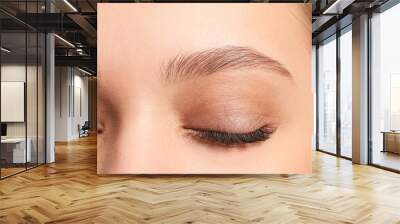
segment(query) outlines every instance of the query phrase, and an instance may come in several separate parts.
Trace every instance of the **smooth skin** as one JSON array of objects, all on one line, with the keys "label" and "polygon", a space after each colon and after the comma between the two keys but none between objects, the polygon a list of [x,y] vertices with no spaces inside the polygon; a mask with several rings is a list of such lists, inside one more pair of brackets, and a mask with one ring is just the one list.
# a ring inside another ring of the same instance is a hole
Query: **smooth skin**
[{"label": "smooth skin", "polygon": [[[98,125],[98,174],[171,174],[194,173],[198,174],[219,173],[223,174],[256,173],[311,173],[311,146],[313,127],[313,99],[311,89],[311,12],[309,4],[127,4],[100,4],[98,6]],[[228,46],[246,47],[278,62],[290,73],[290,78],[284,76],[279,71],[249,67],[237,69],[228,69],[205,75],[199,74],[197,78],[190,78],[165,83],[165,65],[178,55],[188,56],[211,49],[220,49]],[[233,133],[244,133],[252,131],[264,125],[275,126],[276,130],[266,141],[227,147],[197,139],[187,134],[188,129],[199,129],[216,130]]]}]

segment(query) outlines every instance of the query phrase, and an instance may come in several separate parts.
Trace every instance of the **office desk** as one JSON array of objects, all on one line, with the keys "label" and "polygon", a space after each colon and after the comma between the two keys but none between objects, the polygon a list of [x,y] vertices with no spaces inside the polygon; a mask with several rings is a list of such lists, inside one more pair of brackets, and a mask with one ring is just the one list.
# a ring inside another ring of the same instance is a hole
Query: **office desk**
[{"label": "office desk", "polygon": [[390,152],[400,154],[400,132],[398,131],[384,131],[383,134],[383,148],[382,152]]},{"label": "office desk", "polygon": [[27,138],[27,142],[26,153],[25,150],[25,138],[7,138],[5,139],[1,139],[1,156],[6,162],[7,163],[20,163],[31,162],[31,146],[32,142],[30,138]]}]

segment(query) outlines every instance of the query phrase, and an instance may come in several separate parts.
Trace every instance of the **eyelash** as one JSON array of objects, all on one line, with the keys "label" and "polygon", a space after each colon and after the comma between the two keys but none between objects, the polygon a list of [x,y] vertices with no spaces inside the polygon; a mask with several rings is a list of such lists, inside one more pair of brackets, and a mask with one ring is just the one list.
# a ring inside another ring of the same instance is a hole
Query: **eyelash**
[{"label": "eyelash", "polygon": [[184,128],[189,130],[189,135],[195,138],[206,142],[224,146],[240,146],[245,144],[254,143],[265,141],[270,138],[272,134],[276,131],[276,128],[267,126],[262,127],[257,129],[251,132],[245,133],[233,133],[211,130],[200,129]]}]

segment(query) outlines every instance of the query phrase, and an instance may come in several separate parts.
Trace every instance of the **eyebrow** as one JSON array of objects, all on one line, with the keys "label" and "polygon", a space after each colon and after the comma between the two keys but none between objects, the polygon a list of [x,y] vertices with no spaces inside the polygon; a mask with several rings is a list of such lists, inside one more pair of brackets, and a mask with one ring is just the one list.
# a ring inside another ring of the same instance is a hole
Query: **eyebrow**
[{"label": "eyebrow", "polygon": [[180,54],[168,61],[166,65],[162,67],[162,74],[167,82],[171,82],[182,81],[212,74],[223,71],[233,70],[248,69],[250,70],[259,69],[265,70],[269,72],[275,72],[291,79],[292,77],[291,73],[279,62],[249,47],[233,46],[227,46],[220,48],[214,48],[189,54]]}]

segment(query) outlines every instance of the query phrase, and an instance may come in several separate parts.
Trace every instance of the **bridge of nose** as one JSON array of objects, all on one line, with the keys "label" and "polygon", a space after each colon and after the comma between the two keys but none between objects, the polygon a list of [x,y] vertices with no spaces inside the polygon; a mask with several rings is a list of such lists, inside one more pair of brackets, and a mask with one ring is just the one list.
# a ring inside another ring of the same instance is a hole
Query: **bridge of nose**
[{"label": "bridge of nose", "polygon": [[122,118],[122,122],[120,135],[118,139],[119,143],[117,159],[119,162],[116,167],[122,172],[126,171],[130,173],[144,173],[159,172],[170,169],[176,165],[176,157],[178,145],[182,144],[182,134],[179,129],[181,125],[178,116],[173,109],[171,104],[164,97],[148,96],[148,98],[137,100],[130,109],[126,116]]}]

